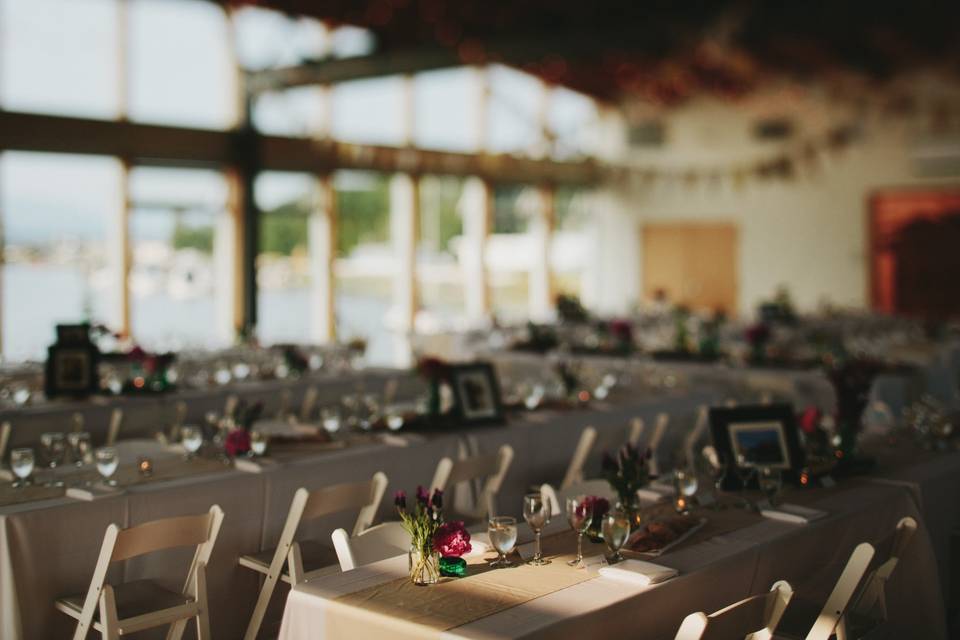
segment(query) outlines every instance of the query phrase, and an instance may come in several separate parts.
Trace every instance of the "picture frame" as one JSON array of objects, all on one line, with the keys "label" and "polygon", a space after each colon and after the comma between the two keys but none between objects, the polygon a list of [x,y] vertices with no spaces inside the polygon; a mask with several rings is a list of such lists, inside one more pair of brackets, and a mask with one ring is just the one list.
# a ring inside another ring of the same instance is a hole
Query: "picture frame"
[{"label": "picture frame", "polygon": [[475,363],[451,365],[449,371],[449,383],[453,393],[455,413],[462,424],[470,425],[504,423],[504,413],[499,384],[494,367],[489,362],[475,362]]},{"label": "picture frame", "polygon": [[68,346],[56,345],[49,347],[45,375],[45,392],[48,397],[68,396],[83,397],[96,393],[99,387],[98,370],[98,352],[92,344]]},{"label": "picture frame", "polygon": [[[710,409],[709,418],[713,443],[719,457],[731,469],[733,465],[754,469],[764,465],[781,470],[784,482],[797,484],[802,470],[805,465],[805,456],[800,440],[793,408],[789,403],[765,405],[745,405],[734,407],[715,407]],[[741,489],[741,482],[736,475],[728,473],[724,480],[725,488]],[[743,465],[737,465],[738,455],[742,455]]]}]

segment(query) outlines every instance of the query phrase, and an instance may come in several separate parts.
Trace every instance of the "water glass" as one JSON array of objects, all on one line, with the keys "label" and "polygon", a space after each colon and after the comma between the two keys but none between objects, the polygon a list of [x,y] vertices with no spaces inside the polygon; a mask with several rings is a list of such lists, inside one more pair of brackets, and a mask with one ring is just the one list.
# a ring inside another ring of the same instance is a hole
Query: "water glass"
[{"label": "water glass", "polygon": [[[48,432],[42,434],[40,440],[46,466],[51,470],[56,468],[64,463],[66,454],[66,441],[63,433],[59,432]],[[59,487],[64,485],[63,481],[56,479],[53,475],[51,479],[44,485],[48,487]]]},{"label": "water glass", "polygon": [[250,444],[252,455],[259,458],[265,454],[268,446],[269,436],[260,430],[252,430],[250,434],[251,442]]},{"label": "water glass", "polygon": [[329,434],[333,434],[339,431],[342,425],[341,412],[338,406],[329,406],[321,408],[321,415],[323,427]]},{"label": "water glass", "polygon": [[756,507],[753,503],[747,496],[747,492],[750,480],[754,475],[757,470],[753,467],[748,465],[746,458],[742,454],[737,456],[734,471],[740,484],[741,498],[746,509],[752,511],[756,511]]},{"label": "water glass", "polygon": [[400,406],[394,405],[387,405],[384,412],[386,425],[390,431],[398,431],[404,426],[405,422],[404,414]]},{"label": "water glass", "polygon": [[11,469],[17,479],[13,484],[13,488],[19,488],[31,484],[29,479],[35,467],[35,458],[33,449],[29,448],[18,448],[12,450],[10,460]]},{"label": "water glass", "polygon": [[380,408],[377,396],[373,394],[364,394],[360,399],[357,414],[359,427],[364,431],[371,430],[379,418]]},{"label": "water glass", "polygon": [[523,514],[526,521],[535,534],[535,549],[533,558],[527,564],[539,566],[548,564],[552,561],[543,559],[541,544],[541,535],[543,528],[550,522],[551,508],[549,504],[540,493],[532,493],[524,496],[523,503]]},{"label": "water glass", "polygon": [[117,481],[112,477],[116,471],[119,465],[118,453],[114,447],[101,447],[95,451],[95,458],[97,469],[106,484],[110,486],[117,486]]},{"label": "water glass", "polygon": [[513,549],[516,543],[518,534],[516,518],[500,516],[491,518],[488,522],[488,536],[491,544],[498,553],[498,558],[490,562],[490,568],[503,568],[515,566],[506,557]]},{"label": "water glass", "polygon": [[767,466],[759,467],[757,478],[760,490],[764,494],[771,506],[776,506],[779,502],[779,496],[782,486],[782,477],[781,470],[777,468]]},{"label": "water glass", "polygon": [[577,534],[577,554],[575,559],[568,561],[568,565],[580,568],[586,568],[583,563],[582,544],[583,535],[589,527],[593,516],[592,509],[585,496],[577,496],[579,497],[568,498],[566,502],[566,512],[569,523],[571,527]]},{"label": "water glass", "polygon": [[72,432],[68,434],[67,438],[74,464],[79,467],[89,462],[91,451],[91,438],[88,432],[81,431],[79,432]]},{"label": "water glass", "polygon": [[200,449],[203,443],[203,434],[200,428],[192,425],[185,425],[180,429],[181,441],[187,453],[186,459],[192,459]]},{"label": "water glass", "polygon": [[602,521],[602,531],[605,543],[612,555],[608,559],[608,563],[613,564],[621,561],[624,559],[620,551],[630,535],[630,519],[626,513],[618,509],[607,512]]}]

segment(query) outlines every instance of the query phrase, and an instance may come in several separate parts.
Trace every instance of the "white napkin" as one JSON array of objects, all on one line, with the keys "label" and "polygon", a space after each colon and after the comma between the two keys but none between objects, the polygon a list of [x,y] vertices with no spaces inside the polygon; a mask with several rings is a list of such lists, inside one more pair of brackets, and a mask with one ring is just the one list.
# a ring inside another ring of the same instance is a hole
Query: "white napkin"
[{"label": "white napkin", "polygon": [[761,509],[761,516],[768,518],[796,524],[806,524],[810,522],[826,516],[826,512],[819,510],[792,504],[782,504],[775,508],[769,507]]},{"label": "white napkin", "polygon": [[471,557],[482,556],[493,548],[487,543],[476,539],[476,537],[471,537],[471,551],[464,555],[464,557]]},{"label": "white napkin", "polygon": [[98,482],[84,487],[68,487],[65,492],[66,497],[83,501],[93,501],[118,495],[123,493],[123,489],[119,487],[114,487]]},{"label": "white napkin", "polygon": [[658,502],[666,498],[672,497],[675,493],[675,489],[669,484],[653,482],[646,487],[637,490],[637,496],[644,502]]},{"label": "white napkin", "polygon": [[628,582],[642,586],[646,586],[660,583],[676,576],[679,572],[675,569],[639,560],[627,559],[615,565],[603,567],[598,571],[601,576],[617,580]]}]

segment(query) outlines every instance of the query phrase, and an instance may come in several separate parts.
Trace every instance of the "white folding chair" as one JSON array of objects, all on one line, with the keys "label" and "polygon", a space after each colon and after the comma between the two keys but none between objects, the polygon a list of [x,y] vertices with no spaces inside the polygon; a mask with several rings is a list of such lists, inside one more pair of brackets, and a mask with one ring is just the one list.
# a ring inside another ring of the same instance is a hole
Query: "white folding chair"
[{"label": "white folding chair", "polygon": [[[205,571],[223,520],[223,511],[215,504],[207,514],[167,518],[124,529],[112,524],[107,527],[97,564],[87,594],[58,599],[55,604],[57,609],[78,620],[73,640],[84,640],[91,628],[100,632],[104,639],[113,640],[120,636],[169,624],[167,640],[181,639],[188,619],[195,618],[198,640],[210,640]],[[182,592],[177,593],[163,588],[149,580],[140,580],[113,586],[105,583],[108,568],[111,563],[159,551],[184,546],[197,546]]]},{"label": "white folding chair", "polygon": [[784,612],[793,595],[793,590],[787,581],[777,581],[768,593],[749,597],[709,615],[699,612],[688,615],[682,623],[674,640],[768,640],[775,631]]},{"label": "white folding chair", "polygon": [[279,403],[276,415],[277,420],[285,420],[290,412],[290,408],[292,401],[292,392],[288,389],[284,389],[280,392]]},{"label": "white folding chair", "polygon": [[627,442],[634,447],[638,447],[644,431],[645,425],[644,420],[639,417],[635,417],[631,421],[628,431],[628,435]]},{"label": "white folding chair", "polygon": [[239,564],[266,576],[245,635],[245,640],[253,640],[257,636],[274,590],[279,580],[295,585],[314,577],[335,572],[337,568],[333,555],[326,546],[316,542],[294,540],[301,521],[358,508],[359,512],[353,531],[354,536],[370,527],[377,512],[388,483],[386,475],[378,471],[369,481],[349,484],[341,484],[313,491],[301,487],[296,491],[276,548],[265,550],[257,554],[240,556]]},{"label": "white folding chair", "polygon": [[239,397],[235,394],[229,394],[226,398],[224,404],[223,417],[232,419],[236,417],[236,412],[239,405]]},{"label": "white folding chair", "polygon": [[[867,571],[875,553],[874,547],[868,543],[860,543],[853,551],[843,571],[839,577],[832,591],[818,613],[810,614],[809,601],[800,600],[795,602],[785,617],[783,630],[777,633],[776,638],[799,638],[803,637],[807,640],[827,640],[836,634],[837,640],[848,640],[845,617],[858,587]],[[809,625],[809,630],[803,635]]]},{"label": "white folding chair", "polygon": [[709,424],[708,413],[709,411],[707,405],[701,405],[698,411],[696,421],[693,429],[684,437],[684,454],[688,465],[693,466],[696,454],[696,446],[708,430]]},{"label": "white folding chair", "polygon": [[319,389],[315,386],[310,386],[305,392],[301,405],[299,415],[300,421],[305,423],[309,421],[316,407],[319,396]]},{"label": "white folding chair", "polygon": [[430,486],[432,491],[438,489],[446,491],[448,487],[456,488],[459,484],[485,478],[482,488],[469,506],[460,511],[465,520],[482,520],[496,513],[495,500],[514,456],[514,450],[508,445],[502,445],[496,453],[475,456],[455,461],[448,457],[441,458]]},{"label": "white folding chair", "polygon": [[575,483],[584,481],[584,473],[583,469],[597,439],[597,432],[595,428],[589,426],[583,429],[564,477],[560,485],[561,490],[566,488]]},{"label": "white folding chair", "polygon": [[4,468],[4,462],[6,459],[6,453],[12,429],[10,421],[4,421],[0,426],[0,480],[12,480],[14,477],[12,472],[8,466]]},{"label": "white folding chair", "polygon": [[907,516],[900,520],[890,538],[879,546],[886,551],[886,557],[866,578],[850,609],[851,613],[849,623],[856,637],[880,627],[887,621],[888,615],[886,599],[886,585],[899,563],[901,557],[917,530],[918,524],[914,518]]},{"label": "white folding chair", "polygon": [[332,533],[332,539],[340,565],[341,571],[349,571],[358,567],[399,555],[406,554],[410,548],[410,534],[405,530],[400,522],[392,521],[373,526],[357,535],[351,536],[343,528],[339,528]]},{"label": "white folding chair", "polygon": [[611,505],[615,501],[616,496],[608,482],[601,479],[579,482],[559,491],[555,489],[549,484],[544,484],[539,488],[543,499],[550,505],[551,517],[557,517],[563,515],[565,511],[566,498],[584,495],[604,497],[611,501]]},{"label": "white folding chair", "polygon": [[650,453],[649,468],[651,475],[657,476],[660,472],[658,456],[658,450],[665,434],[669,423],[669,414],[662,412],[657,415],[654,430],[648,443],[647,447]]},{"label": "white folding chair", "polygon": [[120,432],[123,420],[123,410],[118,407],[112,410],[106,439],[106,446],[114,446],[119,439]]}]

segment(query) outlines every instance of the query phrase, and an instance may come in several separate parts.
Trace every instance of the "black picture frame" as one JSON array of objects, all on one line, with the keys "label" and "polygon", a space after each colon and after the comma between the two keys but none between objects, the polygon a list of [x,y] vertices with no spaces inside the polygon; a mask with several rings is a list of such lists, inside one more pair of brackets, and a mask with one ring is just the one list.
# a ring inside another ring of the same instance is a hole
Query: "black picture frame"
[{"label": "black picture frame", "polygon": [[449,372],[449,383],[453,393],[454,403],[454,410],[459,421],[466,425],[493,424],[503,423],[505,419],[499,384],[494,367],[488,361],[471,363],[450,365]]},{"label": "black picture frame", "polygon": [[[747,454],[748,459],[757,455],[763,458],[747,466],[766,465],[781,469],[783,481],[787,483],[799,484],[800,474],[805,465],[805,454],[800,442],[793,406],[786,403],[765,405],[743,405],[735,407],[714,407],[709,410],[709,419],[713,444],[719,457],[731,472],[726,474],[723,484],[724,488],[739,489],[743,484],[733,471],[736,453],[746,443],[755,442],[755,452],[752,456]],[[777,460],[785,454],[786,460]]]},{"label": "black picture frame", "polygon": [[62,396],[83,397],[97,393],[99,388],[98,369],[99,354],[95,346],[89,343],[85,345],[67,346],[55,345],[48,348],[45,381],[45,394],[51,398]]}]

